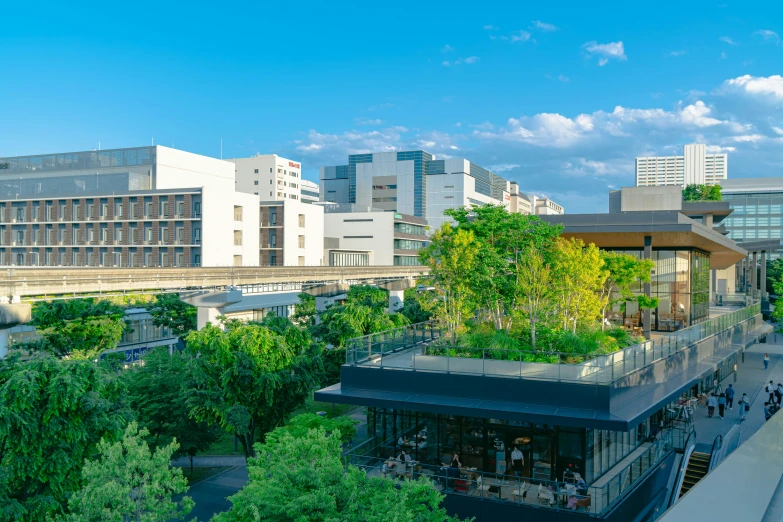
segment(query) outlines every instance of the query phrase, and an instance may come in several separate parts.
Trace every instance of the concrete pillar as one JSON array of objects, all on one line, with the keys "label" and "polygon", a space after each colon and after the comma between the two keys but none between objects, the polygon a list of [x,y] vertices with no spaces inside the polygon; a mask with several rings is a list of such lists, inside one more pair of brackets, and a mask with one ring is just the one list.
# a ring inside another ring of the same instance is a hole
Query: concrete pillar
[{"label": "concrete pillar", "polygon": [[389,290],[389,312],[395,312],[402,308],[404,304],[404,290]]},{"label": "concrete pillar", "polygon": [[197,329],[200,330],[208,324],[206,323],[211,323],[216,326],[219,324],[218,320],[218,316],[222,315],[219,308],[209,307],[197,307]]},{"label": "concrete pillar", "polygon": [[334,300],[334,296],[315,296],[315,308],[316,312],[315,319],[315,324],[320,324],[320,314],[326,310],[327,306],[333,304]]},{"label": "concrete pillar", "polygon": [[[646,339],[651,339],[651,310],[646,308],[643,312],[643,331]],[[644,244],[643,259],[652,259],[652,236],[644,236]],[[644,283],[644,292],[647,297],[651,297],[651,283],[649,282]]]},{"label": "concrete pillar", "polygon": [[767,266],[766,257],[766,251],[761,251],[760,268],[760,282],[761,300],[766,301],[768,297],[766,290],[767,286],[767,279],[766,270]]},{"label": "concrete pillar", "polygon": [[757,273],[757,252],[753,252],[752,254],[751,271],[750,275],[751,287],[752,290],[751,295],[755,296],[757,292],[758,288]]},{"label": "concrete pillar", "polygon": [[712,229],[713,227],[713,215],[711,214],[705,214],[703,218],[703,223],[705,227]]}]

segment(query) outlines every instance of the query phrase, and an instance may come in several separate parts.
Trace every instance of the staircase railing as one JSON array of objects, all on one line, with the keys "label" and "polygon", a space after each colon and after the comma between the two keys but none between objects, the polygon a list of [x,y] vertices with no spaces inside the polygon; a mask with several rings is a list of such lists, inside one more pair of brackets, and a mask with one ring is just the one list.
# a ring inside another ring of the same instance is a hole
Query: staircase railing
[{"label": "staircase railing", "polygon": [[686,472],[691,456],[695,449],[695,443],[691,443],[691,438],[695,435],[695,431],[691,431],[688,436],[683,446],[684,448],[684,453],[677,475],[675,482],[675,486],[672,491],[672,494],[669,501],[669,507],[673,506],[678,500],[684,481]]},{"label": "staircase railing", "polygon": [[719,434],[715,439],[713,443],[711,451],[709,464],[708,469],[708,474],[716,466],[720,463],[720,459],[718,457],[723,441],[723,436]]}]

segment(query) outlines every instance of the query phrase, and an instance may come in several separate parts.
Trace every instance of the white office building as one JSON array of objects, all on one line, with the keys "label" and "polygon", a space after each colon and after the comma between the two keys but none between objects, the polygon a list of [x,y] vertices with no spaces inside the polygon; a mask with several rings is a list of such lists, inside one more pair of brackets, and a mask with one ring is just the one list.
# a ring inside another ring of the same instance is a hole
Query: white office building
[{"label": "white office building", "polygon": [[728,178],[727,154],[707,154],[705,144],[690,144],[684,146],[684,154],[680,156],[650,157],[636,157],[636,186],[653,186],[678,185],[683,187],[693,184],[715,185]]},{"label": "white office building", "polygon": [[133,148],[100,150],[0,158],[0,265],[21,266],[116,266],[120,267],[221,266],[255,266],[258,262],[258,197],[235,191],[234,167],[229,162],[162,146],[145,146]]},{"label": "white office building", "polygon": [[350,155],[348,165],[324,167],[320,170],[320,190],[321,202],[352,203],[360,207],[375,208],[423,218],[435,229],[448,219],[442,213],[447,209],[473,205],[500,204],[511,210],[513,206],[520,211],[527,207],[524,203],[512,205],[512,185],[505,179],[478,165],[462,158],[437,159],[425,150]]},{"label": "white office building", "polygon": [[565,213],[564,208],[550,199],[545,197],[529,196],[534,215],[561,215]]},{"label": "white office building", "polygon": [[370,265],[387,266],[420,266],[418,254],[428,243],[428,224],[423,218],[351,204],[324,205],[325,260],[331,266],[366,266]]},{"label": "white office building", "polygon": [[261,201],[301,200],[301,162],[284,158],[274,154],[257,155],[247,158],[237,158],[226,160],[235,164],[236,186],[237,191],[259,196]]},{"label": "white office building", "polygon": [[260,230],[259,243],[260,247],[259,262],[260,266],[324,266],[324,210],[321,206],[293,200],[260,202]]},{"label": "white office building", "polygon": [[302,179],[300,184],[301,192],[301,201],[305,203],[316,203],[320,201],[320,189],[318,184],[311,181]]}]

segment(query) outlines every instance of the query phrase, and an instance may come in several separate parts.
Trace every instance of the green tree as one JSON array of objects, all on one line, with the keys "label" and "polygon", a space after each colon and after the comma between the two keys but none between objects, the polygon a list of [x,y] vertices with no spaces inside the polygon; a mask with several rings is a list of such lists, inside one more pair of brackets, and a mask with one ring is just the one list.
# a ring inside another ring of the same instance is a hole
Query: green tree
[{"label": "green tree", "polygon": [[104,351],[116,348],[126,327],[123,308],[106,301],[89,298],[49,301],[36,303],[33,307],[31,325],[36,327],[44,342],[43,346],[56,355],[74,358],[85,358],[94,359]]},{"label": "green tree", "polygon": [[83,462],[101,438],[112,440],[119,436],[133,413],[127,406],[124,388],[118,376],[89,361],[79,360],[61,360],[48,355],[39,355],[28,361],[21,361],[16,355],[0,360],[0,470],[4,470],[5,480],[0,479],[0,497],[4,488],[7,500],[0,509],[22,513],[11,520],[28,521],[39,521],[61,512],[65,506],[67,495],[78,488],[80,472]]},{"label": "green tree", "polygon": [[305,437],[309,430],[319,429],[323,429],[327,435],[338,432],[341,442],[346,442],[353,439],[356,435],[358,421],[346,416],[339,416],[331,418],[310,413],[304,413],[291,418],[284,426],[278,428],[267,434],[266,444],[276,444],[284,434],[288,434],[296,438]]},{"label": "green tree", "polygon": [[300,293],[298,296],[299,300],[294,309],[293,321],[298,325],[306,327],[312,327],[315,323],[316,310],[315,307],[315,297],[305,293]]},{"label": "green tree", "polygon": [[[600,294],[602,304],[602,318],[606,317],[608,311],[614,305],[621,302],[636,299],[633,293],[633,286],[642,283],[649,282],[654,263],[651,259],[641,259],[631,255],[608,251],[601,251],[604,270],[608,273]],[[606,322],[602,321],[602,331]]]},{"label": "green tree", "polygon": [[477,266],[480,247],[473,232],[454,228],[447,222],[433,234],[430,245],[420,252],[421,261],[431,269],[424,283],[435,288],[429,297],[428,306],[445,327],[452,343],[456,343],[458,334],[463,330],[463,321],[473,308],[472,301],[474,297],[468,276]]},{"label": "green tree", "polygon": [[721,201],[722,197],[721,186],[719,185],[689,184],[682,190],[683,200],[685,201]]},{"label": "green tree", "polygon": [[191,412],[197,420],[219,426],[227,432],[235,434],[242,445],[246,459],[252,455],[257,435],[264,434],[283,423],[294,409],[302,406],[322,377],[323,365],[317,346],[291,344],[290,339],[301,340],[299,336],[282,336],[263,326],[227,321],[225,330],[211,324],[199,331],[193,331],[188,335],[186,353],[191,354],[190,370],[194,385],[190,392]]},{"label": "green tree", "polygon": [[409,288],[404,291],[404,306],[397,312],[406,317],[409,323],[413,324],[428,321],[432,318],[432,314],[430,310],[426,309],[422,304],[420,297],[418,288]]},{"label": "green tree", "polygon": [[70,515],[64,520],[71,522],[124,522],[128,521],[149,522],[166,522],[174,518],[182,518],[190,512],[195,503],[187,496],[177,501],[172,500],[172,496],[187,492],[187,480],[183,477],[181,469],[170,467],[170,459],[180,445],[175,441],[151,451],[144,439],[149,434],[146,429],[139,430],[137,423],[132,421],[127,427],[121,441],[114,443],[102,439],[98,445],[99,460],[85,462],[82,472],[83,486],[69,500]]},{"label": "green tree", "polygon": [[593,322],[601,316],[601,304],[600,293],[607,277],[600,251],[594,244],[585,245],[581,239],[558,239],[552,265],[556,313],[560,319],[563,330],[576,332],[580,325]]},{"label": "green tree", "polygon": [[170,328],[177,336],[182,337],[197,327],[197,308],[181,300],[179,294],[171,293],[163,293],[155,295],[155,301],[149,305],[147,309],[153,318],[153,324],[156,326],[162,326]]},{"label": "green tree", "polygon": [[538,325],[545,320],[551,307],[552,291],[552,270],[545,262],[543,255],[534,248],[516,264],[517,273],[516,284],[518,311],[529,325],[531,334],[531,343],[533,350],[537,350],[537,333]]},{"label": "green tree", "polygon": [[176,350],[170,355],[164,346],[152,350],[145,356],[143,365],[137,365],[123,374],[127,386],[129,400],[136,410],[138,422],[150,432],[149,441],[154,448],[169,444],[175,438],[179,444],[178,454],[187,454],[190,458],[192,474],[192,459],[194,455],[207,449],[219,436],[220,432],[218,428],[191,417],[187,394],[190,385],[188,368],[190,356]]},{"label": "green tree", "polygon": [[340,457],[340,433],[336,431],[329,435],[322,429],[309,429],[305,434],[295,437],[287,432],[270,434],[267,444],[257,446],[257,457],[249,462],[249,482],[241,491],[229,498],[232,503],[231,509],[214,517],[213,522],[244,522],[249,521],[288,522],[444,522],[453,520],[440,505],[444,497],[426,477],[397,484],[390,480],[376,477],[371,478],[354,466],[345,467]]},{"label": "green tree", "polygon": [[480,207],[449,209],[444,214],[453,218],[459,229],[473,233],[479,247],[474,268],[461,276],[467,279],[478,311],[487,316],[497,330],[510,330],[514,316],[513,311],[516,307],[516,278],[520,272],[514,267],[522,261],[531,249],[535,249],[547,257],[563,227],[545,222],[536,217],[517,213],[510,213],[501,205],[485,205]]}]

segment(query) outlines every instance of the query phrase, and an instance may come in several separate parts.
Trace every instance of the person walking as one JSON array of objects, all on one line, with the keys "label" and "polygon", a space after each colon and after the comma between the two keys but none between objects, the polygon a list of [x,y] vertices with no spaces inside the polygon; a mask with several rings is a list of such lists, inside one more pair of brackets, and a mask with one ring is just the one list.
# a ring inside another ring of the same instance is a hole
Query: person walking
[{"label": "person walking", "polygon": [[515,447],[511,453],[511,458],[512,464],[514,471],[515,476],[519,477],[522,474],[524,465],[524,458],[523,453],[519,450],[517,446],[513,446]]},{"label": "person walking", "polygon": [[710,393],[710,395],[707,401],[708,413],[708,418],[712,418],[714,414],[715,410],[715,408],[718,404],[718,402],[714,394],[715,393]]},{"label": "person walking", "polygon": [[771,412],[769,406],[769,402],[765,402],[764,405],[764,411],[765,421],[768,421],[771,416]]},{"label": "person walking", "polygon": [[726,398],[725,393],[721,393],[718,398],[719,416],[722,420],[724,417],[724,415],[726,403]]},{"label": "person walking", "polygon": [[774,399],[775,399],[774,393],[776,389],[772,380],[770,380],[769,383],[765,389],[769,396],[768,401],[770,403],[774,403]]},{"label": "person walking", "polygon": [[764,369],[767,370],[769,365],[770,360],[769,355],[768,353],[765,353],[764,360],[763,359],[764,365]]},{"label": "person walking", "polygon": [[745,421],[747,413],[750,409],[750,403],[746,393],[743,394],[738,403],[740,421]]},{"label": "person walking", "polygon": [[775,391],[775,395],[778,405],[780,405],[782,400],[783,400],[783,384],[779,383],[778,383]]},{"label": "person walking", "polygon": [[726,397],[726,403],[729,408],[729,409],[733,409],[733,406],[735,391],[732,384],[729,384],[727,388],[725,393]]}]

